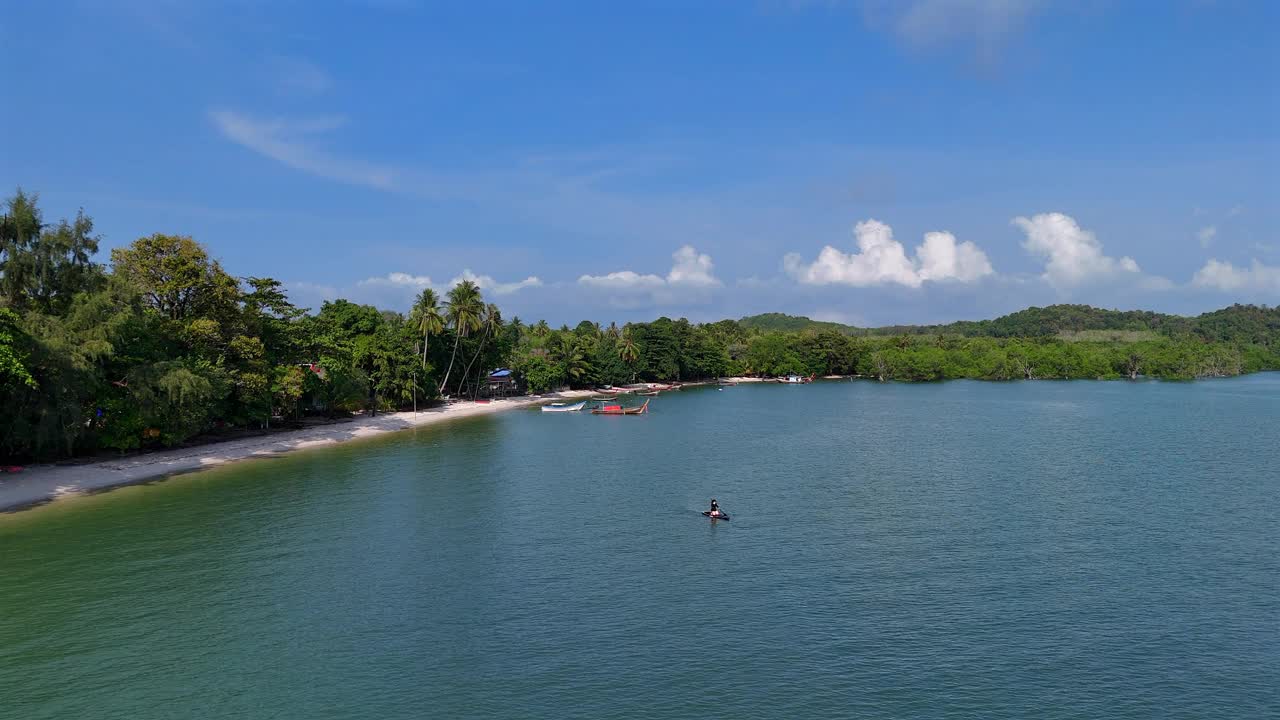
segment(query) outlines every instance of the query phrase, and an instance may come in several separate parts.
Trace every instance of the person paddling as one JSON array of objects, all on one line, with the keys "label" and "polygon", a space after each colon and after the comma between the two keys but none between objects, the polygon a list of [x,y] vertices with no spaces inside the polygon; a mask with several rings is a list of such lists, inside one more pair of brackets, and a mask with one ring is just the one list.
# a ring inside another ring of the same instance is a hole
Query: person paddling
[{"label": "person paddling", "polygon": [[710,517],[719,517],[723,514],[719,507],[716,499],[712,498],[710,502],[710,509],[709,513],[708,513]]}]

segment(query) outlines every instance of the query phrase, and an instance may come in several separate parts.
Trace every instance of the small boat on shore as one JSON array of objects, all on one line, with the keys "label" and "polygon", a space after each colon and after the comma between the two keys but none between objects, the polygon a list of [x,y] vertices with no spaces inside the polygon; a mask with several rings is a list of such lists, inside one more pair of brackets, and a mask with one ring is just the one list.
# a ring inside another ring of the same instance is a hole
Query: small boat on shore
[{"label": "small boat on shore", "polygon": [[584,400],[573,404],[563,403],[553,403],[549,405],[542,406],[541,411],[545,413],[550,412],[574,412],[583,410],[586,403]]},{"label": "small boat on shore", "polygon": [[806,384],[811,383],[814,379],[814,375],[806,376],[793,374],[782,377],[780,377],[775,381],[784,384]]},{"label": "small boat on shore", "polygon": [[647,399],[642,405],[631,407],[624,407],[620,405],[605,405],[591,410],[592,414],[605,415],[638,415],[646,413],[649,402]]},{"label": "small boat on shore", "polygon": [[660,390],[653,390],[649,391],[638,392],[637,394],[641,396],[651,397],[659,395]]}]

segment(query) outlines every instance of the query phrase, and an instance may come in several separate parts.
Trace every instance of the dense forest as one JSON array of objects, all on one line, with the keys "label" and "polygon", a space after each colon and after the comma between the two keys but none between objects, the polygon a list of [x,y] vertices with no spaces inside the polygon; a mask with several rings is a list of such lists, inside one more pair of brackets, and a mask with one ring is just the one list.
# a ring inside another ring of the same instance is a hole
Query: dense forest
[{"label": "dense forest", "polygon": [[0,229],[0,456],[15,459],[49,459],[99,451],[168,446],[242,429],[294,424],[306,416],[404,408],[431,399],[480,397],[490,370],[511,367],[528,392],[645,380],[688,380],[729,375],[841,374],[886,380],[1132,378],[1190,379],[1280,368],[1280,308],[1237,305],[1194,318],[1066,305],[1026,310],[993,320],[937,326],[863,329],[775,314],[703,324],[665,318],[620,327],[584,321],[572,328],[508,319],[467,280],[443,294],[424,289],[407,314],[336,299],[314,309],[295,307],[275,278],[231,275],[190,236],[154,234],[112,251],[108,263],[97,262],[99,242],[88,215],[46,224],[34,196],[19,191],[4,204]]}]

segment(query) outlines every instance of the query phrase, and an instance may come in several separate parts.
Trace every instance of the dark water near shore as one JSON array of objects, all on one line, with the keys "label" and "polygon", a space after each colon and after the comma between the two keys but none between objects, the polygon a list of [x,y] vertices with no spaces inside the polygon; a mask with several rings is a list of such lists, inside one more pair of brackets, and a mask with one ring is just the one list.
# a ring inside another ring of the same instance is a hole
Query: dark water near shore
[{"label": "dark water near shore", "polygon": [[[657,397],[648,417],[602,417],[514,412],[281,459],[258,461],[0,517],[0,718],[705,718],[1093,718],[1274,717],[1280,709],[1280,374],[1198,383],[818,384],[693,390]],[[714,525],[698,514],[714,494],[734,518]]]}]

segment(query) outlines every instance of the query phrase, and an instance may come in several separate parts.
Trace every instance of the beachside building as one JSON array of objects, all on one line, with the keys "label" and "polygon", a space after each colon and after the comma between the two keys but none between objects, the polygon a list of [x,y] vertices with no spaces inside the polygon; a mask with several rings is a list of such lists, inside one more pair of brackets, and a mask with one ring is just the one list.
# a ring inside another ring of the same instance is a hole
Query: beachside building
[{"label": "beachside building", "polygon": [[489,374],[487,383],[486,394],[491,397],[506,397],[518,393],[518,386],[515,374],[509,369],[498,369]]}]

